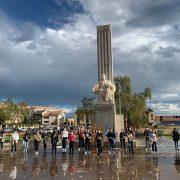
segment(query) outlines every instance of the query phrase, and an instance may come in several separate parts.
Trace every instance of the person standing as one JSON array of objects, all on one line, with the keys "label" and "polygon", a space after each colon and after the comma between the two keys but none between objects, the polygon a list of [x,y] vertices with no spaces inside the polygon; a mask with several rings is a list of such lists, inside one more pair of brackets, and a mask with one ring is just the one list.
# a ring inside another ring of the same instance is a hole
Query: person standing
[{"label": "person standing", "polygon": [[134,154],[134,144],[135,138],[133,130],[130,128],[127,135],[128,141],[129,152],[130,154]]},{"label": "person standing", "polygon": [[54,154],[55,153],[56,155],[57,149],[58,135],[58,134],[54,129],[51,135],[51,139],[52,149],[52,154]]},{"label": "person standing", "polygon": [[38,155],[39,144],[40,144],[42,137],[41,139],[41,134],[39,132],[38,130],[34,136],[34,146],[35,154]]},{"label": "person standing", "polygon": [[112,128],[110,128],[108,134],[107,132],[107,136],[109,144],[109,154],[111,154],[112,150],[115,155],[114,145],[115,147],[115,136],[116,138],[114,131],[113,133]]},{"label": "person standing", "polygon": [[178,144],[178,140],[179,142],[180,136],[178,131],[175,127],[172,132],[172,135],[175,146],[175,151],[179,151]]},{"label": "person standing", "polygon": [[96,134],[96,140],[98,152],[98,154],[99,156],[102,152],[102,147],[103,139],[103,135],[101,131],[99,130]]},{"label": "person standing", "polygon": [[23,137],[23,151],[26,152],[27,152],[29,145],[30,140],[30,136],[28,131],[26,131]]},{"label": "person standing", "polygon": [[66,153],[66,144],[68,137],[68,132],[65,127],[64,130],[62,132],[62,152],[65,153]]},{"label": "person standing", "polygon": [[151,131],[150,131],[148,126],[146,126],[146,129],[145,129],[143,134],[145,139],[146,149],[146,151],[150,150],[151,144],[150,145],[151,135]]},{"label": "person standing", "polygon": [[90,152],[90,143],[91,133],[89,129],[88,128],[85,132],[85,154],[89,154]]},{"label": "person standing", "polygon": [[156,153],[157,153],[157,135],[155,131],[153,129],[151,137],[152,136],[151,138],[152,144],[152,151]]},{"label": "person standing", "polygon": [[84,150],[85,138],[84,129],[80,129],[78,136],[79,134],[79,150],[80,152],[83,148],[83,152]]},{"label": "person standing", "polygon": [[19,139],[19,135],[17,131],[18,130],[15,130],[11,137],[11,144],[12,142],[11,147],[11,154],[13,151],[16,152],[17,144]]},{"label": "person standing", "polygon": [[0,134],[0,147],[2,151],[3,149],[4,137],[4,133],[1,129]]},{"label": "person standing", "polygon": [[69,144],[69,153],[72,154],[74,153],[74,143],[76,139],[76,136],[74,132],[73,133],[73,129],[71,129],[71,131],[68,136]]},{"label": "person standing", "polygon": [[124,130],[122,129],[119,136],[120,140],[121,151],[123,149],[125,149],[125,142],[126,134]]},{"label": "person standing", "polygon": [[43,146],[44,156],[46,153],[47,146],[48,136],[49,138],[47,131],[46,129],[42,135]]}]

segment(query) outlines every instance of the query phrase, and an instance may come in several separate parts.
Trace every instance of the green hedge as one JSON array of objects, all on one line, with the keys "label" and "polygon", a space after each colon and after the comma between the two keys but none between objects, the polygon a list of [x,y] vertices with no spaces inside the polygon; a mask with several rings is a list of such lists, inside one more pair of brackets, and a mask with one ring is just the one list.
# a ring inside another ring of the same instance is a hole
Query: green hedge
[{"label": "green hedge", "polygon": [[[11,138],[11,135],[9,134],[4,136],[4,141],[6,142],[10,142]],[[21,141],[22,143],[23,139],[23,134],[20,134],[19,141]],[[33,135],[32,134],[30,139],[33,139]]]}]

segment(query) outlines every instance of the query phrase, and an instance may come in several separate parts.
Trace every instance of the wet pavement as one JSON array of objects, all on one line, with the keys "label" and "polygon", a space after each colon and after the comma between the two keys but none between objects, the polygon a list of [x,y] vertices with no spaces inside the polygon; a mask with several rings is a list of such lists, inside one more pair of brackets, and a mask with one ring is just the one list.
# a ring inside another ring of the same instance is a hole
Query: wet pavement
[{"label": "wet pavement", "polygon": [[[55,156],[51,155],[50,149],[48,149],[47,155],[43,156],[42,150],[37,157],[31,149],[27,154],[22,152],[22,150],[18,149],[17,155],[10,156],[9,151],[0,152],[0,180],[13,179],[21,180],[22,179],[31,180],[29,179],[47,180],[52,179],[73,180],[80,179],[85,180],[104,179],[110,180],[114,179],[129,180],[147,180],[152,179],[159,180],[157,179],[167,180],[171,179],[172,180],[180,180],[180,153],[175,153],[174,148],[172,141],[164,137],[161,137],[158,143],[158,154],[146,154],[143,148],[137,148],[134,155],[130,155],[126,152],[116,149],[116,155],[109,155],[106,149],[100,157],[96,155],[95,151],[89,155],[85,155],[75,151],[75,154],[72,156],[68,154],[61,154],[60,150],[58,150],[58,154]],[[141,141],[136,143],[140,144]]]}]

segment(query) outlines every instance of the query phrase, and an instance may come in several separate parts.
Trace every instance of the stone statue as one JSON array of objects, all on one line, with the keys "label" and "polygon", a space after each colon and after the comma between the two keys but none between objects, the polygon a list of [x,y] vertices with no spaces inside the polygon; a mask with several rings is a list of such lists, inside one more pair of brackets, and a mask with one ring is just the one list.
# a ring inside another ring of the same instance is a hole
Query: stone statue
[{"label": "stone statue", "polygon": [[114,95],[115,89],[116,89],[114,84],[111,81],[107,80],[105,74],[102,74],[100,80],[98,84],[96,84],[93,88],[93,92],[98,95],[99,101],[101,102],[105,101],[103,102],[110,102],[114,101]]}]

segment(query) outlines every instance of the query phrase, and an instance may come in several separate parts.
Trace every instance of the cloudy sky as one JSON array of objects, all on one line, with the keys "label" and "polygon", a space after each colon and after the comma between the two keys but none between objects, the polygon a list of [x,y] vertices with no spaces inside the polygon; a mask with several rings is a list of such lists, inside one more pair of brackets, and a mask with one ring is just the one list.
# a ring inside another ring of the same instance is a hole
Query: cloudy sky
[{"label": "cloudy sky", "polygon": [[180,0],[106,0],[0,0],[0,98],[13,97],[19,100],[27,101],[31,104],[46,105],[53,105],[66,108],[70,110],[77,106],[83,96],[92,96],[91,88],[97,81],[97,62],[96,39],[96,26],[103,24],[112,24],[112,40],[115,75],[127,75],[131,77],[133,84],[134,91],[142,91],[147,86],[152,87],[153,93],[153,98],[150,104],[157,114],[180,113],[180,42]]}]

